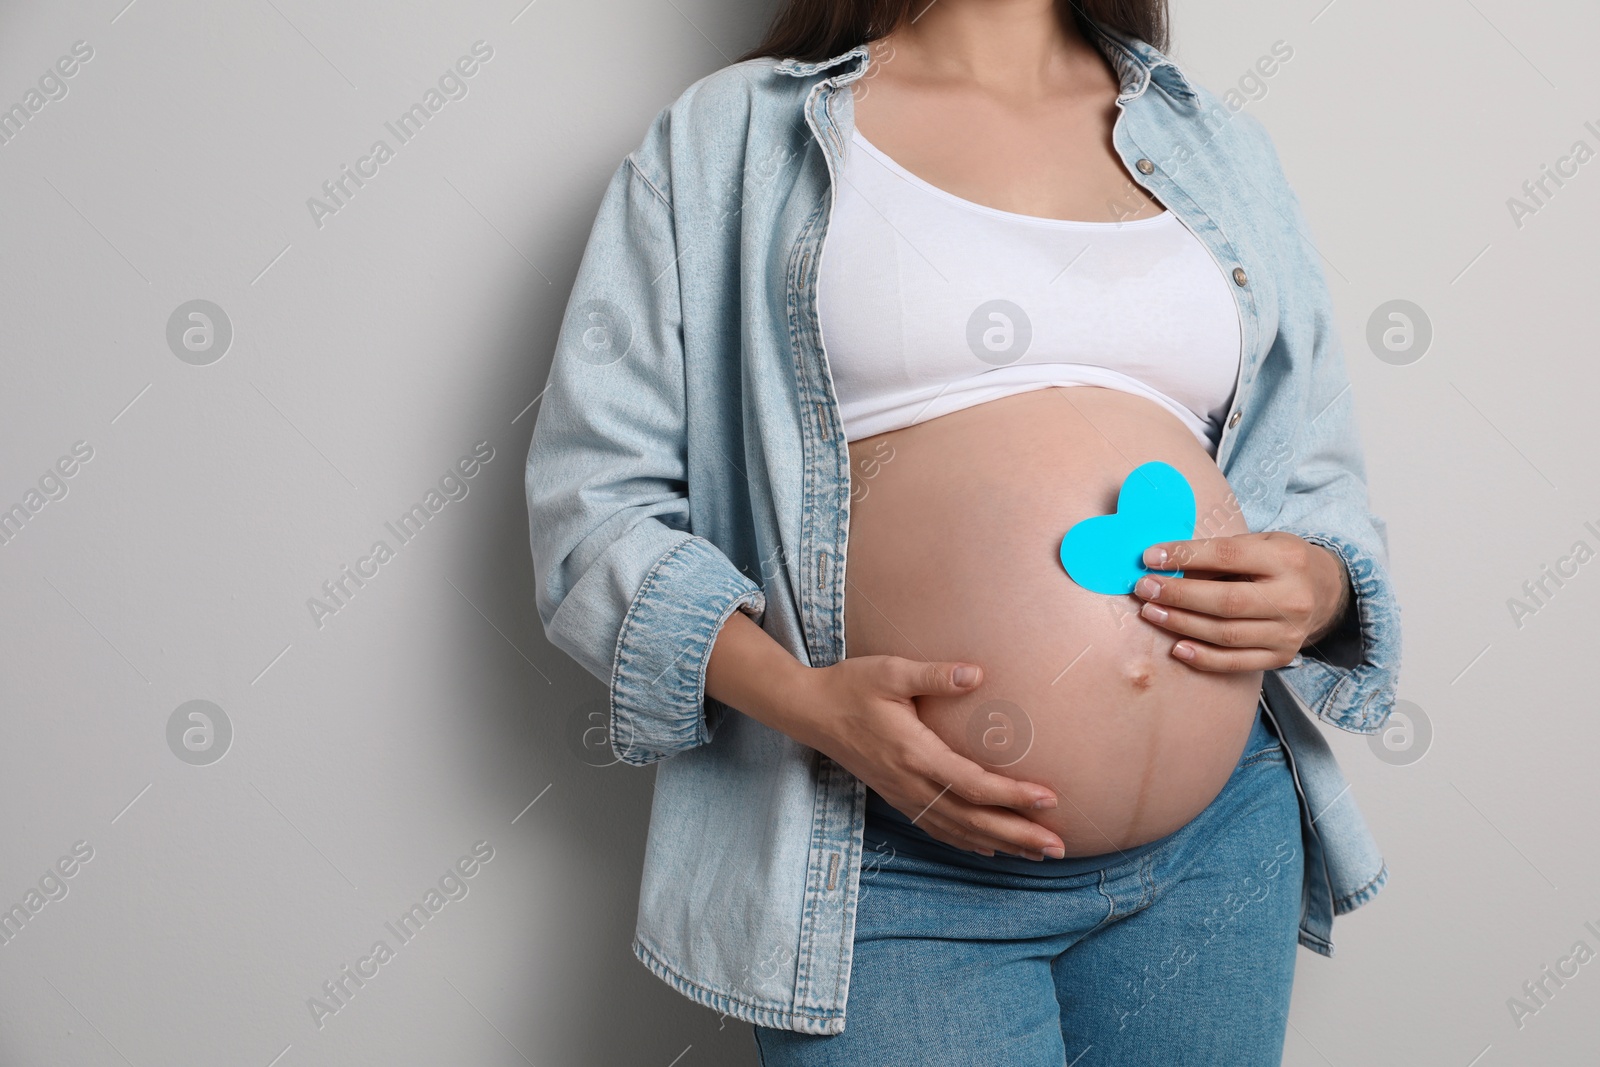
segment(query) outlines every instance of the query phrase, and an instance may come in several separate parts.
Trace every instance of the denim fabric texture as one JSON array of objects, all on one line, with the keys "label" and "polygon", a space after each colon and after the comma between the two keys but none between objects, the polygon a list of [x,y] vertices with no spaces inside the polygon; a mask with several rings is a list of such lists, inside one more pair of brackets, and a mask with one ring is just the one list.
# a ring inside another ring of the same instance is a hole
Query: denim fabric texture
[{"label": "denim fabric texture", "polygon": [[[816,317],[817,268],[831,213],[835,175],[854,124],[850,83],[865,73],[865,45],[819,63],[756,58],[701,78],[662,111],[610,179],[575,280],[537,417],[525,473],[538,612],[548,638],[609,688],[611,745],[623,762],[657,768],[633,951],[655,974],[698,1003],[757,1025],[825,1035],[845,1030],[862,860],[865,786],[832,760],[704,695],[706,661],[723,621],[742,610],[803,662],[822,667],[844,658],[844,574],[850,486],[848,453]],[[1328,955],[1333,917],[1361,905],[1383,886],[1387,868],[1317,723],[1362,734],[1378,731],[1394,705],[1401,627],[1382,523],[1369,512],[1363,457],[1329,292],[1299,204],[1260,121],[1230,108],[1148,44],[1087,25],[1121,81],[1113,145],[1130,173],[1194,232],[1232,282],[1242,329],[1240,378],[1216,456],[1252,531],[1290,530],[1337,553],[1356,592],[1350,625],[1267,677],[1262,691],[1300,800],[1304,864],[1297,933],[1302,945]]]},{"label": "denim fabric texture", "polygon": [[898,834],[869,835],[857,908],[855,953],[845,1032],[829,1036],[757,1027],[754,1032],[762,1067],[929,1067],[942,1064],[982,1067],[1273,1067],[1281,1062],[1294,973],[1303,856],[1297,794],[1279,742],[1260,715],[1228,784],[1200,815],[1138,856],[1085,857],[1084,869],[1027,875],[994,870],[980,854],[897,848]]}]

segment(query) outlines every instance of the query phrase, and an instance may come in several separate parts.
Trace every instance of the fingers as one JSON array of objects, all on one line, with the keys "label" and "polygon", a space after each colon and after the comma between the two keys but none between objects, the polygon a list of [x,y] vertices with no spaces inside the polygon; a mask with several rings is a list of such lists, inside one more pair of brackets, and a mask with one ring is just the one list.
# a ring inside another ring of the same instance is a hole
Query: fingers
[{"label": "fingers", "polygon": [[949,791],[973,805],[1007,808],[1019,810],[1046,810],[1056,807],[1057,799],[1053,791],[1042,785],[1017,780],[986,770],[979,764],[958,754],[941,741],[936,749],[926,756],[924,765],[917,769],[929,778],[948,785]]},{"label": "fingers", "polygon": [[1286,537],[1269,532],[1157,543],[1146,547],[1142,560],[1146,567],[1164,570],[1199,569],[1233,574],[1266,575],[1277,573],[1282,565],[1284,553],[1293,547],[1285,543]]},{"label": "fingers", "polygon": [[1022,850],[1016,844],[966,825],[937,808],[940,802],[936,801],[934,806],[907,815],[914,824],[936,839],[958,848],[992,855],[998,852],[1017,852]]},{"label": "fingers", "polygon": [[[1141,618],[1182,638],[1172,647],[1172,655],[1197,669],[1220,672],[1267,670],[1284,666],[1291,662],[1304,641],[1305,631],[1280,615],[1273,618],[1250,618],[1199,610],[1189,610],[1170,605],[1186,596],[1169,588],[1174,580],[1163,579],[1163,587],[1156,599],[1144,602],[1138,610]],[[1188,596],[1189,601],[1208,601],[1205,596]],[[1250,586],[1256,583],[1214,583],[1224,585]]]},{"label": "fingers", "polygon": [[913,823],[938,840],[971,851],[1020,855],[1037,860],[1044,860],[1048,849],[1052,859],[1064,854],[1055,835],[1024,818],[1001,809],[975,807],[946,791],[927,807],[907,814]]},{"label": "fingers", "polygon": [[1244,619],[1220,617],[1147,602],[1140,609],[1141,617],[1177,635],[1191,637],[1218,647],[1245,649],[1254,648],[1273,649],[1283,645],[1286,631],[1281,621],[1261,619]]},{"label": "fingers", "polygon": [[1145,576],[1135,585],[1135,596],[1141,600],[1140,616],[1153,624],[1196,641],[1180,641],[1173,649],[1173,655],[1200,669],[1219,671],[1268,670],[1289,664],[1310,636],[1312,601],[1308,586],[1288,580],[1217,581],[1204,579]]},{"label": "fingers", "polygon": [[953,662],[926,662],[897,657],[884,657],[887,663],[890,684],[896,695],[907,697],[921,695],[957,695],[967,693],[981,683],[982,669],[973,664]]},{"label": "fingers", "polygon": [[915,823],[936,840],[957,848],[990,856],[1001,854],[1024,857],[1035,860],[1042,860],[1046,858],[1042,852],[1026,848],[1006,839],[978,831],[936,811],[930,811]]},{"label": "fingers", "polygon": [[1268,601],[1260,587],[1261,583],[1250,581],[1234,581],[1145,575],[1135,584],[1134,595],[1143,601],[1229,619],[1254,619],[1279,618],[1280,614]]},{"label": "fingers", "polygon": [[1015,812],[1056,807],[1055,795],[1040,785],[1020,782],[983,770],[979,765],[947,749],[936,758],[928,776],[930,800],[920,812],[911,813],[914,819],[947,820],[964,834],[988,838],[990,847],[1012,852],[1039,852],[1059,859],[1064,853],[1064,843],[1055,833]]},{"label": "fingers", "polygon": [[1184,640],[1174,647],[1173,655],[1185,661],[1188,665],[1197,669],[1224,673],[1254,671],[1263,671],[1285,666],[1292,661],[1294,654],[1267,648],[1248,648],[1244,649],[1224,648],[1200,642]]},{"label": "fingers", "polygon": [[[989,771],[958,754],[928,730],[921,743],[911,747],[902,767],[923,779],[910,793],[923,797],[920,808],[905,812],[913,822],[938,839],[961,848],[992,855],[996,852],[1058,858],[1066,852],[1059,836],[1011,810],[1022,811],[1055,808],[1056,794],[1042,785],[1019,781]],[[899,657],[881,657],[879,680],[895,697],[966,694],[982,682],[982,671],[977,665],[958,662],[925,662]]]},{"label": "fingers", "polygon": [[979,835],[998,844],[990,845],[999,851],[1059,859],[1065,856],[1065,849],[1059,836],[1022,816],[1000,808],[976,806],[947,793],[934,807],[944,809],[940,814],[967,833]]}]

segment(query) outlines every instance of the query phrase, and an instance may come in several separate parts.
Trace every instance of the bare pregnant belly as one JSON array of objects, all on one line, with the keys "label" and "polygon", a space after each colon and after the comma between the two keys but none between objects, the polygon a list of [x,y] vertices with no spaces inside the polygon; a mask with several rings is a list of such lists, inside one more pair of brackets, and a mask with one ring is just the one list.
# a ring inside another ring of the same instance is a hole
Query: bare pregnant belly
[{"label": "bare pregnant belly", "polygon": [[1232,773],[1250,731],[1262,674],[1199,672],[1170,655],[1178,638],[1139,616],[1137,597],[1096,594],[1073,583],[1058,560],[1061,538],[1076,521],[1113,511],[1122,479],[1141,463],[1160,459],[1183,472],[1196,493],[1199,538],[1249,532],[1215,462],[1174,415],[1144,397],[1096,387],[1050,387],[1004,398],[850,444],[852,473],[845,621],[847,656],[890,654],[919,659],[978,663],[985,681],[966,697],[918,698],[919,716],[954,750],[999,774],[1047,785],[1061,797],[1057,809],[1027,815],[1060,835],[1070,856],[1098,854],[1150,842],[1182,827],[1213,800]]}]

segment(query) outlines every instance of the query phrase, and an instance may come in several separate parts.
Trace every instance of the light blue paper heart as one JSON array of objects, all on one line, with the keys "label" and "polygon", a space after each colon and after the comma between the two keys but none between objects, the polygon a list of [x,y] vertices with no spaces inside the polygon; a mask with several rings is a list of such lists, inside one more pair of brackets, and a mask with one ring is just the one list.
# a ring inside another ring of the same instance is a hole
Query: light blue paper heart
[{"label": "light blue paper heart", "polygon": [[1180,471],[1162,461],[1140,465],[1126,477],[1119,491],[1116,513],[1084,519],[1070,529],[1061,542],[1060,559],[1069,577],[1082,587],[1103,594],[1131,594],[1138,579],[1147,574],[1182,577],[1182,571],[1153,571],[1142,564],[1143,551],[1154,543],[1189,539],[1194,535],[1197,508],[1193,490]]}]

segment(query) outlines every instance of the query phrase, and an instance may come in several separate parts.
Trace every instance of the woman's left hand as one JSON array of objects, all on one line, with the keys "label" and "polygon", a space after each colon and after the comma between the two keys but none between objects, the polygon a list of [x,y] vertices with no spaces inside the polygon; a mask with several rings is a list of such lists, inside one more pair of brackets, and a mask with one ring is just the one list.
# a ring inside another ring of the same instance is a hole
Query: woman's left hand
[{"label": "woman's left hand", "polygon": [[1333,630],[1349,608],[1352,594],[1346,570],[1339,556],[1294,534],[1276,531],[1161,543],[1149,546],[1143,556],[1145,567],[1185,571],[1182,579],[1148,574],[1134,587],[1142,618],[1183,638],[1174,647],[1171,654],[1201,670],[1225,672],[1265,670],[1287,665],[1307,646]]}]

